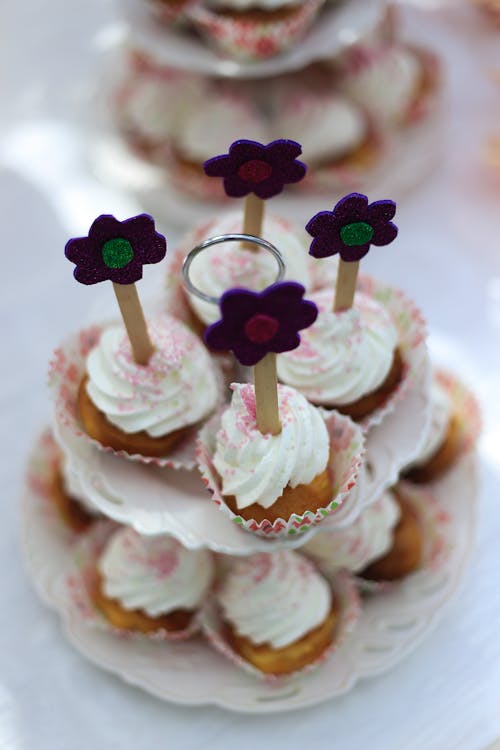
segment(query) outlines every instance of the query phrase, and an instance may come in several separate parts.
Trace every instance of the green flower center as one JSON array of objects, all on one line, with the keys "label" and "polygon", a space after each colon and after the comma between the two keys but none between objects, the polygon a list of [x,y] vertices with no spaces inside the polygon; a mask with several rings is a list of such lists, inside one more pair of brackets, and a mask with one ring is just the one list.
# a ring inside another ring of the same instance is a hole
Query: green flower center
[{"label": "green flower center", "polygon": [[340,231],[340,235],[343,243],[347,246],[360,246],[370,242],[374,233],[372,226],[365,222],[355,222],[343,226]]},{"label": "green flower center", "polygon": [[116,239],[111,239],[104,243],[102,250],[103,261],[108,268],[119,269],[124,268],[133,259],[134,255],[133,249],[129,241],[123,238],[114,238]]}]

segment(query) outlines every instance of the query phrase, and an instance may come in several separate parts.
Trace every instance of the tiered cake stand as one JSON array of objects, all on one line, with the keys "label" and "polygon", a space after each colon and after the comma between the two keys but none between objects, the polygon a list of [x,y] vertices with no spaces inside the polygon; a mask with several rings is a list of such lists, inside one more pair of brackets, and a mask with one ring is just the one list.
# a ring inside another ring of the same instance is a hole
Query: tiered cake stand
[{"label": "tiered cake stand", "polygon": [[142,464],[99,449],[56,418],[52,430],[46,430],[36,443],[28,469],[22,506],[24,551],[32,581],[42,600],[59,613],[65,635],[81,653],[97,665],[165,700],[186,705],[216,704],[231,710],[255,713],[286,711],[315,704],[349,691],[360,678],[378,675],[391,667],[413,650],[434,625],[462,579],[474,537],[477,491],[475,446],[480,420],[475,400],[453,377],[440,376],[460,411],[464,445],[461,458],[441,480],[423,488],[401,481],[399,487],[419,509],[426,536],[423,567],[399,583],[363,595],[360,616],[331,656],[317,671],[274,682],[264,682],[234,666],[200,637],[174,643],[120,635],[89,620],[74,580],[76,536],[61,522],[51,498],[51,480],[59,453],[64,451],[77,491],[113,522],[130,525],[143,534],[170,534],[188,548],[206,548],[224,556],[245,555],[287,547],[300,547],[308,538],[325,530],[347,526],[388,487],[395,483],[403,467],[417,455],[429,426],[431,372],[424,340],[415,347],[411,383],[391,414],[367,431],[365,460],[357,483],[337,512],[303,534],[270,540],[242,530],[212,503],[196,469],[190,472]]}]

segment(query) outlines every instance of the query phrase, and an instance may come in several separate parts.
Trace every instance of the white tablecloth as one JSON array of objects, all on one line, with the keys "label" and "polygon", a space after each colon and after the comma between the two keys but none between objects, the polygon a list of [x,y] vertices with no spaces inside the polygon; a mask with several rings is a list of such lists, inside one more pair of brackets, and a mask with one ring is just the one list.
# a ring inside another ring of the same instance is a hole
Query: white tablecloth
[{"label": "white tablecloth", "polygon": [[119,31],[112,8],[101,1],[32,0],[28,3],[3,3],[0,14],[3,31],[0,58],[2,102],[0,113],[0,194],[2,365],[0,372],[2,517],[0,536],[0,747],[6,750],[87,750],[91,748],[209,750],[268,748],[328,748],[384,750],[480,750],[500,734],[500,599],[498,582],[500,523],[499,481],[500,466],[500,178],[496,183],[480,159],[485,136],[500,126],[500,85],[488,77],[495,64],[500,70],[500,39],[458,2],[424,22],[425,34],[446,57],[448,68],[448,124],[442,164],[437,166],[430,182],[399,203],[399,244],[373,251],[363,267],[406,288],[428,314],[431,350],[439,362],[455,367],[476,390],[484,405],[485,429],[481,447],[483,490],[476,552],[464,588],[431,637],[410,658],[382,678],[362,683],[346,697],[293,715],[246,717],[210,708],[191,710],[163,704],[87,664],[64,640],[56,617],[38,602],[25,575],[20,554],[18,499],[25,460],[36,431],[50,418],[45,380],[48,355],[64,334],[79,325],[97,291],[74,284],[62,253],[66,237],[86,231],[92,218],[103,211],[131,215],[135,208],[126,197],[97,185],[86,169],[68,125],[75,116],[98,65],[99,53]]}]

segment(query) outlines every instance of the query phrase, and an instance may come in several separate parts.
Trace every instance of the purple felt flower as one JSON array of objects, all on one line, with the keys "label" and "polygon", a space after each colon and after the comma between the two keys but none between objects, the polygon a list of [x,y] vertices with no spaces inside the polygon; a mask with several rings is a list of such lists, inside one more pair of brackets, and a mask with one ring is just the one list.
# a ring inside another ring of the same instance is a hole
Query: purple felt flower
[{"label": "purple felt flower", "polygon": [[305,288],[296,282],[282,282],[273,285],[260,292],[237,288],[226,291],[220,300],[221,320],[206,329],[205,340],[210,349],[224,351],[231,350],[242,365],[253,366],[270,352],[278,353],[295,349],[301,343],[298,331],[312,325],[317,318],[318,310],[314,303],[303,299]]},{"label": "purple felt flower", "polygon": [[65,256],[76,265],[73,277],[82,284],[94,284],[107,280],[120,284],[131,284],[142,278],[142,268],[144,264],[157,263],[165,257],[167,247],[165,237],[155,231],[154,219],[149,214],[142,214],[121,222],[111,215],[102,215],[95,219],[89,231],[88,237],[70,239],[65,248]]},{"label": "purple felt flower", "polygon": [[306,230],[314,238],[308,253],[317,258],[323,258],[339,253],[342,260],[347,262],[358,261],[368,253],[371,244],[378,246],[387,245],[397,237],[398,229],[392,221],[396,211],[396,204],[390,200],[380,200],[369,204],[367,196],[357,193],[351,193],[340,200],[332,211],[321,211],[307,223]]},{"label": "purple felt flower", "polygon": [[280,193],[286,184],[299,182],[306,174],[306,165],[296,159],[303,152],[300,144],[291,140],[279,139],[266,145],[250,140],[237,140],[230,146],[228,154],[217,156],[206,161],[203,166],[205,172],[209,177],[222,177],[226,194],[231,197],[243,197],[251,193],[262,199],[268,199]]}]

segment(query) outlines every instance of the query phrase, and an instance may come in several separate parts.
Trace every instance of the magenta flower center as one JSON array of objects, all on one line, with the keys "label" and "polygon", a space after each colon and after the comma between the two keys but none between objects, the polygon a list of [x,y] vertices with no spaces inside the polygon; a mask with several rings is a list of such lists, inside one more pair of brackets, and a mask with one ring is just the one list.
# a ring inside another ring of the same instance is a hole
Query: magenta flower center
[{"label": "magenta flower center", "polygon": [[248,319],[249,320],[245,323],[244,330],[245,335],[252,343],[263,344],[269,342],[275,335],[279,328],[279,322],[273,317],[263,314],[257,314]]},{"label": "magenta flower center", "polygon": [[248,182],[256,184],[262,182],[272,175],[272,168],[266,161],[255,159],[246,162],[239,167],[238,172],[239,178],[245,182]]}]

